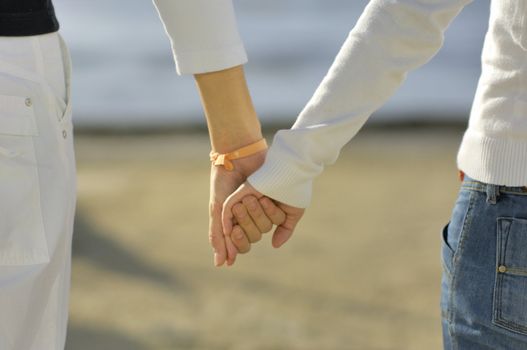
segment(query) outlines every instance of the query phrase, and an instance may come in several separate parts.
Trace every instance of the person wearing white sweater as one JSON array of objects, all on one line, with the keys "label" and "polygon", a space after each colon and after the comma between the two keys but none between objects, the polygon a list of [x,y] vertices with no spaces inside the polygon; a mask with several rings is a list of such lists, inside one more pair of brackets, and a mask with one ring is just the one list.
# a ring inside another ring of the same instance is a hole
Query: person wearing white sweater
[{"label": "person wearing white sweater", "polygon": [[[58,33],[59,25],[54,13],[51,0],[2,0],[0,4],[0,159],[0,319],[0,350],[64,350],[67,326],[71,262],[71,247],[76,197],[76,174],[73,144],[73,124],[70,86],[71,66],[67,46]],[[179,72],[195,74],[205,109],[214,151],[227,153],[249,144],[256,144],[244,159],[229,159],[233,172],[213,166],[211,186],[212,200],[211,240],[217,248],[216,264],[223,263],[227,258],[227,249],[231,249],[228,264],[232,264],[236,248],[221,230],[220,214],[222,201],[262,164],[266,149],[262,139],[259,123],[250,98],[241,65],[247,59],[237,32],[231,0],[158,0],[160,14],[166,18],[177,19],[177,23],[166,21],[167,27],[178,53]],[[268,207],[258,224],[261,231],[270,230],[273,224],[283,222],[283,213],[269,200],[262,200]]]},{"label": "person wearing white sweater", "polygon": [[[443,230],[443,273],[441,301],[445,349],[527,349],[527,100],[527,0],[492,0],[489,26],[482,55],[482,71],[468,126],[458,153],[457,164],[465,178],[449,224]],[[252,214],[246,198],[273,198],[288,215],[286,232],[274,232],[273,245],[279,246],[289,239],[296,223],[310,202],[313,181],[326,166],[336,161],[340,150],[358,131],[372,113],[380,107],[402,83],[407,73],[429,61],[442,45],[444,32],[449,24],[471,0],[372,0],[349,35],[329,71],[291,129],[278,131],[262,167],[249,177],[248,181],[229,197],[224,205],[223,217],[224,232],[243,253],[253,241],[242,225],[233,226],[232,219],[247,221],[247,213]],[[239,217],[236,208],[246,207],[243,216]]]}]

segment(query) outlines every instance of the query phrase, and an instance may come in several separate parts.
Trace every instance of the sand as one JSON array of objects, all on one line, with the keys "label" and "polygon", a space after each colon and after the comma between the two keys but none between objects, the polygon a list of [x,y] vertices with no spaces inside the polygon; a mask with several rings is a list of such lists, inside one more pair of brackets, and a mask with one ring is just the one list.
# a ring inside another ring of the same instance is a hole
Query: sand
[{"label": "sand", "polygon": [[441,350],[441,335],[439,301],[441,265],[440,258],[440,231],[448,220],[458,190],[455,157],[462,133],[461,129],[435,128],[391,128],[365,130],[347,146],[336,164],[328,168],[316,182],[313,203],[290,242],[279,249],[271,248],[269,234],[231,268],[214,268],[207,238],[208,158],[209,145],[206,135],[193,133],[129,135],[77,135],[76,146],[79,178],[77,215],[75,233],[68,350],[156,350],[160,349],[247,350],[338,350],[343,349],[408,350]]}]

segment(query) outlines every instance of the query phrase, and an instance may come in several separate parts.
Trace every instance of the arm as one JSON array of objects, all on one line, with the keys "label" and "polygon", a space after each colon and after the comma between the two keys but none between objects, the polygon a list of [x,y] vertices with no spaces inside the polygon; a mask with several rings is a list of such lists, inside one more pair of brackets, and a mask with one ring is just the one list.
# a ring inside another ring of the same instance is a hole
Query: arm
[{"label": "arm", "polygon": [[226,153],[262,139],[261,127],[247,86],[242,65],[221,71],[194,75],[200,95],[206,118],[211,141],[212,149],[220,153]]},{"label": "arm", "polygon": [[[231,0],[153,0],[170,38],[179,75],[192,72],[195,78],[205,112],[213,151],[220,153],[227,153],[262,139],[260,124],[252,103],[241,64],[246,63],[246,55],[237,29]],[[221,224],[221,210],[224,200],[253,172],[263,163],[266,151],[247,157],[234,160],[234,171],[228,171],[221,167],[212,166],[211,171],[209,215],[209,239],[214,251],[214,262],[216,266],[222,266],[226,260],[229,265],[233,264],[238,251],[228,236],[224,236]],[[273,224],[278,224],[284,221],[284,214],[270,203],[272,213],[261,217],[253,223],[258,234],[269,231]]]},{"label": "arm", "polygon": [[324,167],[335,162],[342,147],[355,135],[371,114],[383,104],[403,82],[408,72],[422,65],[432,58],[442,45],[444,32],[451,21],[470,0],[371,0],[342,47],[329,71],[291,129],[278,132],[268,153],[266,162],[259,170],[249,177],[248,181],[257,191],[277,200],[296,207],[307,207],[310,201],[313,179],[323,171]]},{"label": "arm", "polygon": [[[195,75],[206,117],[213,151],[221,153],[227,153],[262,139],[260,124],[253,106],[241,65],[233,68],[217,72]],[[223,204],[226,198],[244,182],[248,176],[261,166],[264,161],[266,152],[260,152],[248,157],[233,160],[234,170],[229,172],[223,167],[211,166],[211,174],[209,212],[209,236],[211,244],[215,251],[215,266],[221,266],[226,260],[228,265],[232,265],[236,257],[238,250],[231,240],[231,236],[224,236],[221,223],[221,215]],[[283,214],[279,212],[270,217],[272,223],[280,223],[283,219]],[[258,228],[264,227],[267,223],[264,221]],[[257,235],[253,240],[258,240]]]}]

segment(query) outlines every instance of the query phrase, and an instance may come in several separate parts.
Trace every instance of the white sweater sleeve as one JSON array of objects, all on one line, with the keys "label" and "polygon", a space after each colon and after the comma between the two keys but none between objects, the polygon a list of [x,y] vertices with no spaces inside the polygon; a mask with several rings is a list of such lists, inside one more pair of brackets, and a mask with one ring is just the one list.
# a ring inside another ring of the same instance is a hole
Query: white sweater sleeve
[{"label": "white sweater sleeve", "polygon": [[470,0],[371,0],[343,45],[330,69],[290,130],[281,130],[276,134],[264,165],[247,180],[258,190],[272,198],[297,207],[307,207],[311,199],[313,179],[322,172],[325,166],[335,162],[341,149],[358,131],[370,115],[384,103],[402,83],[408,71],[417,68],[432,58],[442,45],[445,29],[455,17]]},{"label": "white sweater sleeve", "polygon": [[246,53],[238,31],[233,7],[232,0],[153,0],[171,42],[178,74],[194,74],[221,70],[246,63],[247,59]]}]

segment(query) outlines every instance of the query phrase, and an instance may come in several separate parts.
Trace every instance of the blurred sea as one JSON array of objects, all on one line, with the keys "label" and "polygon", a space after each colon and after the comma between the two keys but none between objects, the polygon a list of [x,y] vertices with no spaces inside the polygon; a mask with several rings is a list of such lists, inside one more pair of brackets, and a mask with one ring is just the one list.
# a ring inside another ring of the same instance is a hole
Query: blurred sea
[{"label": "blurred sea", "polygon": [[[76,125],[80,127],[123,127],[204,125],[202,111],[192,77],[176,75],[169,43],[151,0],[54,0],[62,32],[71,49],[74,69],[73,95]],[[246,67],[248,79],[256,106],[263,121],[291,124],[312,94],[368,1],[363,0],[235,0],[240,29],[250,60]],[[373,122],[430,121],[467,121],[480,70],[480,54],[488,20],[489,0],[477,0],[465,8],[448,30],[444,46],[435,58],[424,67],[410,74],[404,85],[390,101],[372,118]]]}]

